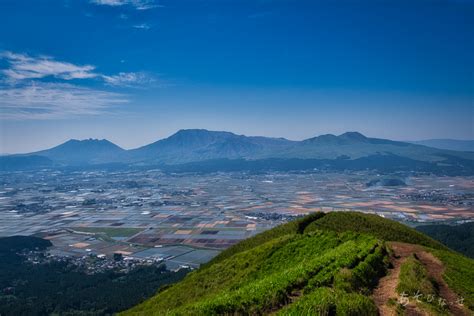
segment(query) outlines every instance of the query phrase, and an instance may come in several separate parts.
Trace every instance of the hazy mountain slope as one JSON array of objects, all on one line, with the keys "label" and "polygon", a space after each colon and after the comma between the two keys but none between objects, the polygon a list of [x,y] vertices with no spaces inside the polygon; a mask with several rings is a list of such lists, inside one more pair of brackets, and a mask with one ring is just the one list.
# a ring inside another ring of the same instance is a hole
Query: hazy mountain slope
[{"label": "hazy mountain slope", "polygon": [[78,140],[73,139],[53,148],[33,153],[35,155],[46,157],[56,162],[70,164],[93,163],[103,163],[120,161],[124,158],[125,150],[105,139],[101,140],[96,139]]},{"label": "hazy mountain slope", "polygon": [[133,150],[124,150],[106,140],[71,140],[54,148],[21,156],[35,155],[49,158],[57,165],[101,164],[108,163],[138,164],[142,166],[159,166],[163,168],[192,171],[263,170],[302,170],[321,169],[344,170],[361,170],[372,169],[384,172],[399,171],[415,171],[457,175],[474,175],[474,152],[461,152],[439,149],[401,142],[367,137],[357,132],[349,132],[338,136],[332,135],[324,135],[301,141],[291,141],[283,138],[251,137],[225,132],[220,132],[197,129],[180,131],[167,138]]},{"label": "hazy mountain slope", "polygon": [[[216,132],[204,130],[182,130],[167,138],[129,152],[130,161],[151,161],[170,165],[177,164],[200,162],[212,160],[225,159],[233,160],[238,159],[252,160],[273,159],[307,159],[324,160],[347,159],[351,160],[365,158],[373,159],[373,157],[385,158],[384,164],[393,163],[393,157],[400,157],[397,162],[402,165],[413,164],[417,162],[428,162],[434,168],[439,164],[457,169],[474,169],[474,153],[458,152],[438,149],[406,143],[374,138],[369,138],[357,132],[349,132],[338,136],[332,135],[324,135],[302,141],[291,141],[279,138],[249,137],[226,132]],[[362,169],[371,167],[368,160]]]},{"label": "hazy mountain slope", "polygon": [[[461,294],[465,299],[465,306],[474,309],[474,261],[452,252],[430,238],[398,223],[371,215],[352,213],[330,213],[326,215],[319,213],[279,226],[233,246],[196,271],[189,274],[183,281],[162,290],[154,297],[122,314],[127,315],[256,315],[268,314],[289,315],[376,315],[380,309],[396,309],[388,298],[379,295],[380,284],[391,291],[395,302],[398,294],[397,285],[406,286],[414,283],[408,276],[415,275],[420,282],[432,282],[436,278],[440,290],[435,289],[433,294],[443,298],[448,293],[451,299]],[[439,308],[430,302],[412,303],[411,308],[431,314],[449,314],[452,306]],[[401,267],[413,253],[422,257],[415,265],[431,274],[433,279],[412,273],[413,265]],[[433,247],[429,248],[414,244],[395,242],[399,240],[415,242]],[[438,266],[431,265],[435,261],[446,268],[444,276]],[[388,279],[379,279],[385,275],[396,281],[385,284]],[[465,307],[458,307],[464,311],[468,312]],[[400,268],[395,270],[394,263]]]},{"label": "hazy mountain slope", "polygon": [[440,149],[444,149],[458,151],[467,151],[474,152],[474,140],[464,140],[442,139],[428,139],[430,140],[412,141],[408,141],[410,143],[427,146]]},{"label": "hazy mountain slope", "polygon": [[249,158],[266,153],[270,154],[280,148],[285,148],[294,142],[285,139],[277,138],[255,137],[249,137],[228,132],[218,132],[194,129],[196,130],[181,130],[167,138],[156,142],[130,151],[130,157],[134,160],[150,160],[173,164],[223,158],[232,159]]},{"label": "hazy mountain slope", "polygon": [[53,167],[53,161],[46,157],[35,155],[28,156],[12,155],[6,156],[0,156],[0,171],[9,171],[24,170]]},{"label": "hazy mountain slope", "polygon": [[348,132],[339,136],[331,135],[324,135],[302,141],[273,157],[284,158],[323,159],[333,159],[345,156],[354,159],[376,155],[383,155],[390,154],[421,161],[438,162],[445,160],[447,156],[452,156],[474,160],[474,155],[467,153],[461,153],[437,149],[408,143],[368,137],[356,132]]}]

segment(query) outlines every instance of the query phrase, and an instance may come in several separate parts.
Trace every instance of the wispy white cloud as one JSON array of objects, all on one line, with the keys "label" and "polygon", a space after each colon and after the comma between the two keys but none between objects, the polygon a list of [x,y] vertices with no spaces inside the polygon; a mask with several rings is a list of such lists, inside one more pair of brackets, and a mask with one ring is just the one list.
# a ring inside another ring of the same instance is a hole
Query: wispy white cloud
[{"label": "wispy white cloud", "polygon": [[2,70],[3,75],[10,81],[15,81],[29,79],[36,79],[48,77],[50,76],[66,80],[93,78],[99,76],[94,71],[95,67],[90,65],[77,65],[67,62],[57,61],[48,56],[32,57],[25,54],[19,54],[7,51],[0,53],[0,59],[4,59],[9,63],[10,67],[7,69]]},{"label": "wispy white cloud", "polygon": [[137,24],[132,26],[137,29],[148,30],[151,28],[151,25],[150,25],[146,23],[140,23],[142,24]]},{"label": "wispy white cloud", "polygon": [[[0,52],[0,60],[4,61],[2,70],[0,67],[0,112],[2,120],[15,119],[23,120],[32,119],[58,119],[81,115],[98,115],[111,112],[118,105],[128,103],[128,94],[112,92],[107,90],[123,87],[144,88],[148,87],[156,81],[154,77],[143,72],[120,72],[116,74],[104,74],[100,72],[92,65],[78,65],[68,62],[56,60],[49,56],[35,56],[7,51]],[[80,79],[95,79],[95,84],[90,85]],[[96,88],[97,82],[105,84],[103,88]],[[72,84],[71,79],[78,79]]]},{"label": "wispy white cloud", "polygon": [[106,113],[113,107],[117,105],[129,102],[126,95],[117,93],[82,87],[75,85],[64,83],[50,83],[37,82],[24,85],[0,89],[0,110],[2,114],[2,119],[17,119],[21,120],[30,119],[55,119],[64,118],[81,115],[98,115]]},{"label": "wispy white cloud", "polygon": [[121,6],[127,4],[128,1],[126,0],[92,0],[89,2],[99,5],[117,6]]},{"label": "wispy white cloud", "polygon": [[104,81],[108,84],[114,86],[127,86],[146,85],[150,84],[156,81],[154,78],[144,73],[137,73],[131,72],[127,73],[123,72],[118,73],[120,74],[110,76],[104,75],[102,76]]},{"label": "wispy white cloud", "polygon": [[128,5],[133,7],[138,10],[146,10],[158,7],[161,7],[161,5],[157,4],[155,0],[90,0],[91,3],[99,5],[109,6],[113,6],[115,7]]},{"label": "wispy white cloud", "polygon": [[153,77],[142,72],[121,72],[117,74],[108,75],[95,71],[97,67],[90,65],[76,65],[68,62],[58,61],[51,57],[47,56],[32,57],[31,55],[15,53],[8,51],[0,52],[0,59],[6,60],[9,67],[5,69],[0,69],[0,73],[7,83],[14,84],[19,84],[26,81],[51,77],[56,79],[68,81],[75,79],[89,79],[93,78],[104,81],[106,84],[116,86],[126,86],[130,87],[134,85],[144,85],[155,81]]}]

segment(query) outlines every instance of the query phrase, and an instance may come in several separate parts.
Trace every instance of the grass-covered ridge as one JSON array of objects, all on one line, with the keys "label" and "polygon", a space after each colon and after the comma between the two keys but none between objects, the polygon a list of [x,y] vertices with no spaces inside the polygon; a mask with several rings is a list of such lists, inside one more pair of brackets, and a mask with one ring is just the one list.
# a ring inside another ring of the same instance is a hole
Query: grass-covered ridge
[{"label": "grass-covered ridge", "polygon": [[[161,315],[166,313],[180,315],[255,314],[264,314],[289,303],[292,296],[299,292],[308,293],[320,287],[332,287],[335,275],[344,268],[354,270],[382,246],[376,239],[371,236],[353,233],[319,232],[307,234],[289,234],[269,241],[259,246],[236,254],[231,257],[211,265],[204,269],[190,274],[185,280],[165,290],[155,297],[136,308],[133,312]],[[356,274],[373,274],[373,271],[354,272],[354,281],[349,281],[349,288],[356,285]],[[360,283],[365,283],[366,277]]]},{"label": "grass-covered ridge", "polygon": [[266,242],[285,235],[299,234],[303,233],[307,226],[326,215],[325,213],[317,212],[287,223],[278,226],[272,229],[263,232],[257,235],[242,241],[222,252],[207,264],[206,266],[216,263],[232,256],[240,252],[242,252],[261,245]]},{"label": "grass-covered ridge", "polygon": [[342,232],[345,231],[352,231],[369,234],[386,241],[396,241],[417,244],[437,249],[447,249],[444,245],[425,235],[400,223],[393,220],[386,219],[374,214],[367,214],[355,212],[334,212],[328,214],[319,220],[313,222],[306,227],[306,232],[319,229]]},{"label": "grass-covered ridge", "polygon": [[[126,315],[262,315],[267,314],[290,315],[378,315],[377,307],[371,297],[372,290],[378,283],[379,278],[386,274],[389,263],[389,251],[386,241],[411,242],[426,246],[440,256],[444,254],[449,261],[451,252],[447,251],[446,247],[416,231],[403,225],[377,216],[350,212],[351,213],[316,213],[277,227],[248,239],[224,251],[212,261],[190,274],[183,281],[163,289],[154,297],[124,313]],[[453,283],[459,283],[462,271],[448,269]],[[462,283],[468,288],[457,287],[467,295],[472,288],[468,281]],[[468,259],[467,266],[472,265],[472,261]]]}]

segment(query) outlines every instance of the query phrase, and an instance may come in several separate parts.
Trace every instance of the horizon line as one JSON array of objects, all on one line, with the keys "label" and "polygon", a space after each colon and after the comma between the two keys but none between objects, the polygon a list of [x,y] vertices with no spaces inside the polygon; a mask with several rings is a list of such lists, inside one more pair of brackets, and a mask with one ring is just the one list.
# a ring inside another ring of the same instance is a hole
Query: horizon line
[{"label": "horizon line", "polygon": [[182,131],[203,131],[219,133],[220,132],[225,133],[229,133],[233,134],[237,136],[252,137],[261,137],[275,139],[282,139],[294,142],[299,142],[318,137],[328,135],[330,135],[338,137],[348,133],[357,133],[367,138],[383,139],[388,140],[409,143],[427,141],[474,141],[474,139],[465,139],[443,138],[433,138],[414,140],[400,140],[388,138],[382,138],[370,136],[357,131],[347,131],[343,133],[337,135],[332,133],[326,133],[297,140],[291,139],[284,137],[273,136],[251,135],[241,134],[230,131],[220,130],[213,130],[202,128],[183,128],[185,129],[180,129],[170,135],[145,144],[134,147],[127,148],[120,145],[106,138],[98,138],[90,137],[81,139],[75,138],[70,138],[58,143],[57,145],[43,149],[26,152],[20,152],[12,153],[0,152],[0,156],[8,156],[15,155],[30,154],[42,151],[51,149],[64,144],[70,141],[86,141],[90,140],[103,141],[107,141],[120,148],[127,151],[137,149],[154,143],[168,138]]}]

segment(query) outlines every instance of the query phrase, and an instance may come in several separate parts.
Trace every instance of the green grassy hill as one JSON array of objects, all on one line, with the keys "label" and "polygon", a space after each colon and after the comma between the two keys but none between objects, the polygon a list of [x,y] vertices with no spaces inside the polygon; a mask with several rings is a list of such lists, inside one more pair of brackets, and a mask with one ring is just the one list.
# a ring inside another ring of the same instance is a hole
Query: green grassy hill
[{"label": "green grassy hill", "polygon": [[[399,223],[376,216],[351,212],[347,213],[316,213],[295,221],[277,227],[246,240],[226,250],[207,264],[185,277],[181,282],[160,290],[157,295],[123,314],[128,315],[264,315],[268,314],[283,315],[376,315],[383,309],[391,309],[402,314],[414,309],[441,315],[450,314],[456,306],[435,306],[431,300],[404,306],[396,303],[402,293],[396,290],[402,288],[409,279],[411,267],[416,267],[430,277],[434,289],[444,289],[432,294],[448,299],[463,299],[464,306],[459,307],[464,312],[474,309],[474,261],[451,251],[436,241]],[[435,270],[428,260],[407,264],[418,256],[429,258],[436,256],[443,268]],[[380,293],[388,288],[392,293]]]}]

